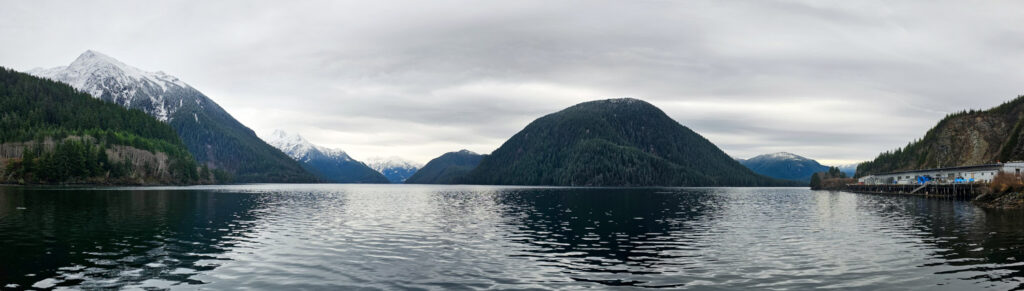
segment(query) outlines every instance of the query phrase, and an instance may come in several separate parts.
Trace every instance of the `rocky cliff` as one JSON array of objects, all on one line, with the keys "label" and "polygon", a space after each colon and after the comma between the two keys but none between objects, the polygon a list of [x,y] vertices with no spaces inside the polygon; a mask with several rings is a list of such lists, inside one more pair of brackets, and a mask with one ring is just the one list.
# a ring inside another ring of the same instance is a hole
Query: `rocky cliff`
[{"label": "rocky cliff", "polygon": [[861,164],[857,169],[857,177],[871,174],[914,169],[973,165],[1004,161],[1024,159],[1024,145],[1021,134],[1024,111],[1024,95],[992,109],[981,111],[965,111],[949,115],[927,132],[923,138],[912,142],[902,148],[880,154],[875,160]]}]

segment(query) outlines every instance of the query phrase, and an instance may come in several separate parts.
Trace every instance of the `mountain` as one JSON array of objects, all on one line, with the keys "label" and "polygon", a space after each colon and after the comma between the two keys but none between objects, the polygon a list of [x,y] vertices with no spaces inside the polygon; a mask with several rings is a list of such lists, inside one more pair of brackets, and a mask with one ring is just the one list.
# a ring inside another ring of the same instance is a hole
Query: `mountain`
[{"label": "mountain", "polygon": [[56,184],[73,183],[104,184],[187,184],[213,182],[214,176],[208,168],[198,166],[172,127],[138,110],[129,110],[117,105],[98,100],[65,84],[44,79],[0,67],[0,183]]},{"label": "mountain", "polygon": [[999,106],[983,111],[963,111],[948,115],[940,121],[921,138],[908,144],[904,147],[882,153],[873,160],[862,163],[857,167],[857,175],[862,176],[871,174],[918,169],[975,165],[1024,159],[1024,95],[1018,97]]},{"label": "mountain", "polygon": [[197,161],[213,169],[221,169],[232,174],[235,182],[307,182],[316,180],[296,162],[258,138],[254,132],[236,120],[216,103],[199,91],[173,76],[160,72],[148,72],[127,65],[113,58],[94,51],[86,51],[68,66],[31,70],[30,74],[66,83],[97,98],[129,108],[140,110],[170,125],[178,134],[190,152]]},{"label": "mountain", "polygon": [[388,183],[388,178],[363,163],[353,159],[346,153],[341,150],[325,148],[311,143],[298,134],[290,134],[280,130],[276,130],[268,137],[267,142],[297,161],[307,170],[322,180],[337,183]]},{"label": "mountain", "polygon": [[430,161],[404,182],[408,184],[452,184],[463,183],[465,175],[477,167],[485,156],[466,150],[461,150],[457,152],[448,152]]},{"label": "mountain", "polygon": [[784,152],[760,155],[747,160],[737,160],[742,164],[756,173],[773,178],[786,180],[803,181],[803,182],[810,181],[811,176],[817,172],[827,171],[829,168],[820,164],[814,160],[790,153]]},{"label": "mountain", "polygon": [[369,167],[382,174],[392,183],[403,183],[424,165],[396,157],[390,157],[386,158],[380,157],[374,157],[366,160],[366,163]]},{"label": "mountain", "polygon": [[840,171],[844,173],[849,177],[854,177],[856,173],[857,167],[858,167],[860,163],[852,163],[850,164],[846,164],[838,165],[834,166],[841,170]]},{"label": "mountain", "polygon": [[480,162],[479,166],[466,177],[466,181],[476,184],[592,186],[731,186],[796,185],[796,183],[779,181],[756,174],[728,156],[708,140],[672,119],[655,106],[637,99],[625,98],[585,102],[535,120]]}]

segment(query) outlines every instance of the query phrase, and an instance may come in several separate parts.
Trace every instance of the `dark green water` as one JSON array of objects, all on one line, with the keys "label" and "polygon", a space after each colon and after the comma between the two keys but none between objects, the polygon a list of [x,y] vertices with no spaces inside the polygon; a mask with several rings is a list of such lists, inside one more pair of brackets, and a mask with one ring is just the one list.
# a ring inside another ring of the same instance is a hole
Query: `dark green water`
[{"label": "dark green water", "polygon": [[678,288],[739,290],[833,288],[838,289],[999,290],[1024,289],[1024,211],[986,211],[961,201],[907,197],[864,195],[790,188],[607,189],[380,185],[248,185],[172,188],[51,189],[0,187],[0,287],[19,289],[27,288],[260,289],[543,289]]}]

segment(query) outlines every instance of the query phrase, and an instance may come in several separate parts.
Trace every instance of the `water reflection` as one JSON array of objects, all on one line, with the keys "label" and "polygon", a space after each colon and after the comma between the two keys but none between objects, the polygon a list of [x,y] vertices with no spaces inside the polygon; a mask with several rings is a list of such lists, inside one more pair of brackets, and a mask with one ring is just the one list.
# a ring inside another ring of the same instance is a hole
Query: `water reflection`
[{"label": "water reflection", "polygon": [[530,258],[544,265],[560,268],[565,275],[573,280],[606,284],[651,287],[677,287],[685,284],[671,277],[695,263],[696,255],[691,253],[698,247],[694,242],[709,230],[711,214],[719,208],[720,196],[711,195],[706,190],[656,189],[619,189],[612,191],[605,189],[535,189],[504,192],[498,199],[504,206],[502,212],[516,228],[508,236],[509,240],[526,245],[518,256]]},{"label": "water reflection", "polygon": [[0,287],[48,289],[66,287],[86,289],[131,287],[165,289],[425,289],[430,290],[481,289],[691,288],[696,289],[935,289],[1022,289],[1024,276],[1024,211],[985,211],[961,201],[778,188],[643,189],[377,185],[240,185],[174,188],[60,189],[0,187]]},{"label": "water reflection", "polygon": [[257,197],[249,195],[215,195],[211,193],[190,191],[148,191],[50,190],[30,188],[1,188],[0,198],[0,243],[3,247],[0,258],[0,281],[8,287],[39,288],[74,286],[81,288],[114,288],[130,285],[165,287],[171,284],[199,284],[204,282],[190,279],[190,275],[215,268],[223,253],[249,238],[252,226],[257,219],[252,210],[258,206]]},{"label": "water reflection", "polygon": [[936,274],[954,276],[958,279],[990,287],[1010,286],[1013,290],[1024,290],[1024,216],[1024,211],[1016,210],[989,210],[978,208],[966,201],[878,195],[865,197],[859,207],[871,211],[891,223],[902,226],[900,232],[912,235],[922,244],[927,244],[930,260],[919,267],[933,270]]}]

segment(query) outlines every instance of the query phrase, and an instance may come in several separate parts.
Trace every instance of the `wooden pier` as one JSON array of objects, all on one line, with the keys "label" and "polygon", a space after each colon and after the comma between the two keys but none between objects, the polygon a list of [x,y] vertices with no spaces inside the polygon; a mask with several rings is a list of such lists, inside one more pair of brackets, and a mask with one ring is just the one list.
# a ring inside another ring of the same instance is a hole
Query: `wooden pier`
[{"label": "wooden pier", "polygon": [[882,194],[895,194],[958,198],[971,199],[980,194],[979,188],[986,184],[976,183],[974,184],[927,184],[923,185],[907,184],[891,184],[869,185],[852,184],[847,186],[848,191],[859,193]]}]

